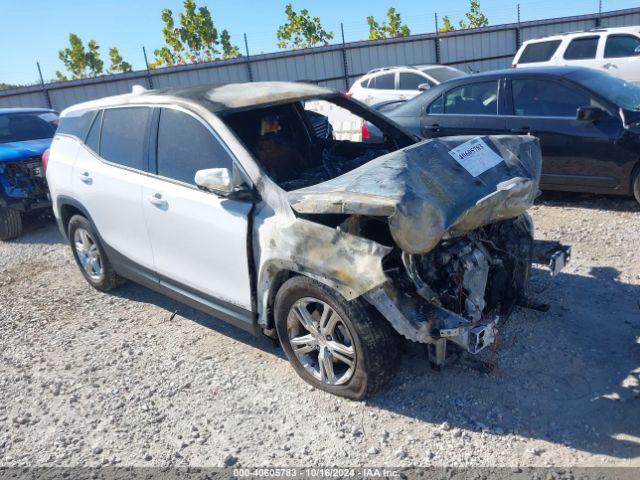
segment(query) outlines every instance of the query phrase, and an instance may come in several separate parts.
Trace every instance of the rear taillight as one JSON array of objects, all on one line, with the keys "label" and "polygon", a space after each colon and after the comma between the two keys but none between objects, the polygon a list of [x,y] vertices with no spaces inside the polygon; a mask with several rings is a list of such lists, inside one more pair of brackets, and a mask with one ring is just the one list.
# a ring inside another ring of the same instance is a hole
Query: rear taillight
[{"label": "rear taillight", "polygon": [[517,63],[514,63],[510,66],[513,68],[517,68]]},{"label": "rear taillight", "polygon": [[365,120],[362,121],[361,131],[362,139],[366,139],[369,138],[369,132]]},{"label": "rear taillight", "polygon": [[44,171],[46,171],[47,167],[48,159],[49,159],[50,149],[46,149],[43,154],[42,157],[42,166]]},{"label": "rear taillight", "polygon": [[346,91],[344,95],[349,98],[352,96],[352,92],[350,91]]}]

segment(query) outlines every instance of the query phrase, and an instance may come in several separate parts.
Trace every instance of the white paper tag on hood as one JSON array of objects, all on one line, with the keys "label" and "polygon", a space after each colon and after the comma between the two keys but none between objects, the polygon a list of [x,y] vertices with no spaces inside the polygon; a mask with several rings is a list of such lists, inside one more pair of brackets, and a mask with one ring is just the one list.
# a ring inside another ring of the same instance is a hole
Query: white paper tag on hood
[{"label": "white paper tag on hood", "polygon": [[477,137],[460,145],[449,151],[449,154],[464,168],[474,177],[476,177],[488,170],[494,167],[503,161],[502,157],[495,153],[481,138]]}]

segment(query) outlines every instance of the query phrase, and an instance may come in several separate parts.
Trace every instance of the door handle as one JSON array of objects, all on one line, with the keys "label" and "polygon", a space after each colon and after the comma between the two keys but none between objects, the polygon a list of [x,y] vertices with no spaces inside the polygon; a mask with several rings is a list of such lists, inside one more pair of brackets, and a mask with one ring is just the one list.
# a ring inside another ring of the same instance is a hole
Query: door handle
[{"label": "door handle", "polygon": [[424,132],[425,131],[434,132],[440,132],[441,128],[442,127],[438,124],[431,124],[433,125],[428,125],[423,127]]},{"label": "door handle", "polygon": [[520,128],[514,128],[510,129],[510,133],[520,135],[525,135],[530,134],[532,133],[530,128],[528,127],[524,127]]},{"label": "door handle", "polygon": [[616,65],[612,63],[608,63],[604,65],[603,64],[603,68],[609,70],[609,69],[618,68],[617,65]]},{"label": "door handle", "polygon": [[167,201],[162,199],[162,195],[159,193],[154,193],[156,194],[147,196],[147,200],[153,205],[162,209],[166,209],[168,207],[168,203]]},{"label": "door handle", "polygon": [[79,176],[80,180],[86,184],[92,184],[92,182],[93,180],[88,171],[84,171],[86,172],[82,172]]}]

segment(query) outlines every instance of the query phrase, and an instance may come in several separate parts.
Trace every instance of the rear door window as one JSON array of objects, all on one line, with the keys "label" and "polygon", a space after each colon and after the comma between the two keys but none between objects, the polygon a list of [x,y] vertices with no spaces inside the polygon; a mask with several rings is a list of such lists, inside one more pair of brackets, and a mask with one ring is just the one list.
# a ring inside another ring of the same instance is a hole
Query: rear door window
[{"label": "rear door window", "polygon": [[399,73],[399,90],[418,90],[418,87],[422,84],[428,84],[433,87],[432,83],[426,78],[420,75],[414,73],[404,72]]},{"label": "rear door window", "polygon": [[372,78],[369,84],[368,88],[379,89],[384,89],[391,90],[395,89],[395,73],[390,73],[386,74],[383,74]]},{"label": "rear door window", "polygon": [[444,113],[456,115],[497,115],[497,105],[498,81],[489,81],[469,84],[454,88],[445,94],[444,105]]},{"label": "rear door window", "polygon": [[557,50],[561,42],[560,40],[552,40],[554,41],[539,42],[528,44],[525,48],[518,62],[519,63],[527,63],[546,62],[550,60]]},{"label": "rear door window", "polygon": [[560,117],[575,118],[578,108],[591,105],[591,98],[579,90],[552,81],[533,79],[513,79],[512,84],[514,111],[515,116],[540,117]]},{"label": "rear door window", "polygon": [[569,60],[580,60],[595,59],[597,50],[598,42],[600,37],[596,36],[590,37],[582,37],[573,39],[569,44],[564,54],[564,59]]},{"label": "rear door window", "polygon": [[128,167],[140,170],[146,170],[148,137],[151,115],[151,109],[147,107],[107,108],[103,114],[103,121],[100,145],[100,156],[108,161]]},{"label": "rear door window", "polygon": [[632,35],[609,35],[605,45],[605,49],[604,58],[613,58],[630,57],[635,55],[635,51],[640,45],[640,39]]},{"label": "rear door window", "polygon": [[201,122],[189,114],[173,109],[166,108],[161,111],[158,133],[157,160],[157,171],[158,175],[190,184],[194,184],[195,173],[199,170],[214,168],[232,168],[233,164],[232,158],[220,140]]}]

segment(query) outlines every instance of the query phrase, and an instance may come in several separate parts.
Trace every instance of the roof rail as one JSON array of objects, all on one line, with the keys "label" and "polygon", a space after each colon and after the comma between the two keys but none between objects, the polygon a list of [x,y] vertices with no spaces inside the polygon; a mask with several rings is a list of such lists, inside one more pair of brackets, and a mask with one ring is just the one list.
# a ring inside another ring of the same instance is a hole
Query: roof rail
[{"label": "roof rail", "polygon": [[397,65],[399,66],[394,66],[380,67],[369,70],[367,73],[368,74],[384,71],[400,68],[404,68],[417,69],[418,68],[412,65]]}]

